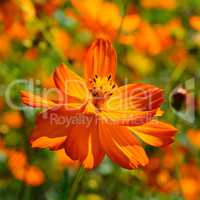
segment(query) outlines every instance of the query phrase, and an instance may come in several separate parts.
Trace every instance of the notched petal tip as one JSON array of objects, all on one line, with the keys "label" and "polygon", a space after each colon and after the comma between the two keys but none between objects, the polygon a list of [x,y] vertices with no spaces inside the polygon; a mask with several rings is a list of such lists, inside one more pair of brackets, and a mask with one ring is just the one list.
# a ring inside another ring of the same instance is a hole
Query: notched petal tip
[{"label": "notched petal tip", "polygon": [[122,126],[116,125],[106,124],[103,122],[104,123],[100,123],[100,131],[99,135],[101,144],[105,152],[114,163],[116,163],[122,167],[128,169],[135,169],[140,167],[144,167],[148,162],[148,158],[143,148],[140,144],[138,140],[128,131],[128,129]]},{"label": "notched petal tip", "polygon": [[129,129],[135,133],[139,138],[148,144],[157,147],[162,147],[167,146],[174,142],[175,134],[176,134],[178,130],[173,126],[169,124],[155,120],[150,121],[145,124],[140,126],[133,127],[129,127]]}]

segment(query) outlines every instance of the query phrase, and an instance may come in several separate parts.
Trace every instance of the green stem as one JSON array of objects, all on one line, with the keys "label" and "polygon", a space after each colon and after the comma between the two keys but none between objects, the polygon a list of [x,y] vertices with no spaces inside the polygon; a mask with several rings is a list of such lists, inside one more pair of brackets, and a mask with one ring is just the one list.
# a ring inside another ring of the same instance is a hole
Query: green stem
[{"label": "green stem", "polygon": [[80,166],[78,170],[77,171],[76,175],[72,184],[71,190],[69,192],[69,196],[68,194],[67,200],[74,200],[74,197],[77,191],[78,186],[82,178],[84,173],[84,169]]}]

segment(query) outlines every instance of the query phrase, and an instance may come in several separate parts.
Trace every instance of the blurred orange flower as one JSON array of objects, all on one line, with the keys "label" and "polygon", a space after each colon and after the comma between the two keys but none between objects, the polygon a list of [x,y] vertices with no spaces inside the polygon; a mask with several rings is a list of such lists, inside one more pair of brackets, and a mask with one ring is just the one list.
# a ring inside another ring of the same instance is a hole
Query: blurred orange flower
[{"label": "blurred orange flower", "polygon": [[24,179],[25,183],[32,186],[38,186],[42,184],[43,184],[44,180],[44,176],[43,172],[37,167],[32,165],[30,166],[28,166],[28,169],[27,167]]},{"label": "blurred orange flower", "polygon": [[46,15],[52,16],[50,15],[53,15],[56,10],[66,1],[62,0],[49,0],[47,1],[40,1],[36,2],[37,11],[39,14],[42,10]]},{"label": "blurred orange flower", "polygon": [[66,57],[69,60],[75,61],[79,61],[82,60],[85,54],[85,47],[84,47],[79,44],[72,44],[72,41],[69,34],[66,31],[66,30],[59,28],[55,27],[57,28],[52,28],[51,31],[53,38],[53,42],[56,48],[62,56]]},{"label": "blurred orange flower", "polygon": [[[0,11],[0,20],[4,25],[4,30],[9,37],[11,38],[9,39],[17,39],[21,40],[27,37],[28,35],[28,30],[25,24],[27,16],[27,9],[25,5],[27,5],[28,1],[30,5],[30,3],[29,0],[27,0],[23,1],[23,4],[20,4],[19,1],[15,0],[9,0],[2,3],[1,2]],[[30,9],[29,11],[29,16],[32,11]],[[25,10],[23,9],[26,8]]]},{"label": "blurred orange flower", "polygon": [[146,22],[142,22],[139,27],[137,31],[134,36],[135,36],[133,43],[133,47],[142,52],[152,55],[157,55],[163,51],[169,48],[173,43],[173,38],[171,37],[171,33],[169,29],[168,25],[164,26],[162,25],[152,26]]},{"label": "blurred orange flower", "polygon": [[183,195],[185,200],[198,200],[200,195],[200,190],[199,186],[200,182],[200,171],[198,167],[194,162],[191,162],[181,166],[180,175],[181,173],[180,183]]},{"label": "blurred orange flower", "polygon": [[187,60],[189,56],[189,55],[186,49],[183,45],[177,45],[177,46],[172,53],[170,57],[173,62],[178,65],[185,64],[185,63]]},{"label": "blurred orange flower", "polygon": [[[42,113],[38,116],[36,126],[32,132],[31,141],[32,147],[49,148],[53,150],[64,149],[67,155],[73,160],[77,160],[87,169],[91,169],[97,166],[102,160],[106,153],[112,161],[118,164],[122,167],[129,169],[145,166],[148,162],[148,158],[143,148],[137,139],[131,132],[132,131],[140,138],[147,143],[154,146],[166,146],[173,142],[174,136],[177,131],[173,126],[154,119],[159,108],[163,101],[163,94],[162,90],[152,85],[140,83],[126,85],[119,88],[114,80],[116,71],[116,53],[110,41],[105,39],[97,39],[91,46],[85,58],[85,80],[73,72],[63,64],[56,68],[54,75],[55,84],[59,91],[65,98],[60,99],[56,102],[44,97],[36,96],[27,92],[22,91],[22,99],[23,103],[30,106],[47,108],[48,110]],[[56,117],[52,122],[52,116]]]},{"label": "blurred orange flower", "polygon": [[24,56],[25,58],[31,60],[35,60],[38,56],[38,52],[37,48],[33,48],[35,47],[29,49],[25,52]]},{"label": "blurred orange flower", "polygon": [[180,146],[176,149],[176,153],[175,154],[173,148],[170,146],[166,148],[163,148],[158,156],[155,156],[151,158],[149,164],[146,166],[145,171],[148,185],[155,189],[156,190],[158,190],[163,193],[169,193],[180,192],[180,186],[179,181],[175,175],[175,171],[176,167],[180,165],[183,161],[185,153],[185,149]]},{"label": "blurred orange flower", "polygon": [[25,39],[28,35],[28,31],[24,24],[23,24],[19,22],[14,22],[7,30],[7,32],[8,36],[12,39],[16,39],[21,40]]},{"label": "blurred orange flower", "polygon": [[121,31],[126,34],[128,33],[132,33],[138,26],[140,22],[140,17],[135,13],[130,14],[125,16],[123,19],[123,24],[122,21],[122,16],[120,15],[120,11],[118,7],[114,3],[102,0],[87,0],[83,1],[79,0],[71,0],[72,3],[77,12],[72,15],[73,16],[81,22],[82,26],[88,28],[94,35],[98,37],[101,36],[106,36],[107,38],[114,39],[117,35],[120,28],[121,26]]},{"label": "blurred orange flower", "polygon": [[18,6],[15,0],[6,0],[8,1],[4,1],[1,3],[0,10],[0,20],[4,25],[5,29],[9,28],[14,23],[16,18],[21,19],[22,15],[22,14],[19,7]]},{"label": "blurred orange flower", "polygon": [[41,185],[44,181],[44,177],[43,173],[38,167],[31,165],[29,165],[25,154],[23,151],[20,151],[10,150],[9,154],[8,165],[12,173],[15,177],[17,179],[23,181],[27,184],[33,186],[37,186]]},{"label": "blurred orange flower", "polygon": [[198,130],[192,129],[190,129],[187,133],[187,137],[189,140],[191,144],[200,149],[200,130],[196,129]]},{"label": "blurred orange flower", "polygon": [[24,121],[22,116],[20,112],[16,111],[9,111],[4,113],[3,112],[2,118],[2,122],[12,128],[19,128],[23,125]]},{"label": "blurred orange flower", "polygon": [[66,31],[62,30],[64,29],[57,28],[53,28],[51,31],[52,33],[53,39],[54,37],[54,42],[58,50],[60,50],[64,56],[66,54],[69,48],[70,40],[70,38]]},{"label": "blurred orange flower", "polygon": [[10,50],[10,40],[8,36],[9,35],[3,34],[1,34],[0,37],[0,42],[1,46],[0,51],[0,58],[3,58],[9,54]]},{"label": "blurred orange flower", "polygon": [[195,30],[200,31],[200,16],[192,16],[191,18],[190,16],[189,22],[191,27]]}]

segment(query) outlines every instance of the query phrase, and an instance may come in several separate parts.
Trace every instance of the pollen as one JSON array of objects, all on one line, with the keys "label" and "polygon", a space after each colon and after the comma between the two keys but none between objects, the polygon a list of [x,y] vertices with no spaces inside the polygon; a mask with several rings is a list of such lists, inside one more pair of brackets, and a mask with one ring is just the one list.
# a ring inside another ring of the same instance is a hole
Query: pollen
[{"label": "pollen", "polygon": [[116,83],[112,80],[112,76],[111,75],[103,77],[97,76],[99,75],[95,75],[93,79],[90,80],[90,91],[93,97],[95,104],[95,106],[97,106],[101,103],[108,99],[111,95],[112,96],[114,91],[117,87]]}]

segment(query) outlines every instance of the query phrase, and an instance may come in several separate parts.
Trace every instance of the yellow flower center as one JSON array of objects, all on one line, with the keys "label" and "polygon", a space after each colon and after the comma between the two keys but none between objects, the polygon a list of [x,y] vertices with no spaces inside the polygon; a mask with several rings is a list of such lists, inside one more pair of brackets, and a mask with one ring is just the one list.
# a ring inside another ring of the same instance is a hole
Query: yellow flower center
[{"label": "yellow flower center", "polygon": [[97,75],[95,75],[93,79],[90,82],[90,91],[92,95],[93,99],[93,103],[98,110],[100,110],[101,105],[112,96],[113,92],[117,87],[116,83],[113,81],[111,75],[103,77],[101,77]]}]

